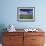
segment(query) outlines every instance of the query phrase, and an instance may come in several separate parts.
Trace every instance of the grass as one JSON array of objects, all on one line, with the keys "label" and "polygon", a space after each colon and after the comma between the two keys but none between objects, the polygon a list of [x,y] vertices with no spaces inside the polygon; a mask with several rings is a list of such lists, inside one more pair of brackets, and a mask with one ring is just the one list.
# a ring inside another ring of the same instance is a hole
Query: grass
[{"label": "grass", "polygon": [[29,14],[20,14],[20,19],[33,19],[33,15]]}]

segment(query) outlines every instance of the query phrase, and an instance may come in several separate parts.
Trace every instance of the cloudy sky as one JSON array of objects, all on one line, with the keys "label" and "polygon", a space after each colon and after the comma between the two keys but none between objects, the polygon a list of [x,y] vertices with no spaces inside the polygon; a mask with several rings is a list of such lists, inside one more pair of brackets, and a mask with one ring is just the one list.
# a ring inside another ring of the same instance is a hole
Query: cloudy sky
[{"label": "cloudy sky", "polygon": [[33,10],[34,9],[19,9],[19,14],[32,14]]}]

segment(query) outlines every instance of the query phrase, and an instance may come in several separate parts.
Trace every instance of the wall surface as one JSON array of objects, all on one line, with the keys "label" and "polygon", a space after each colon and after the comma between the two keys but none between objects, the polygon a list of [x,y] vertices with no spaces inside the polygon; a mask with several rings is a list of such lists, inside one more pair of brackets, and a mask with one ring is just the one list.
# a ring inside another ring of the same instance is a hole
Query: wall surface
[{"label": "wall surface", "polygon": [[[46,5],[46,0],[41,0],[43,1],[39,0],[0,0],[1,7],[0,11],[1,9],[0,13],[1,11],[0,18],[0,26],[2,23],[2,26],[6,26],[10,24],[12,24],[17,28],[30,28],[28,27],[32,28],[35,28],[40,27],[44,29],[46,28],[46,20],[45,22],[46,18],[46,8],[45,3]],[[17,7],[35,7],[35,22],[18,22],[17,19]]]}]

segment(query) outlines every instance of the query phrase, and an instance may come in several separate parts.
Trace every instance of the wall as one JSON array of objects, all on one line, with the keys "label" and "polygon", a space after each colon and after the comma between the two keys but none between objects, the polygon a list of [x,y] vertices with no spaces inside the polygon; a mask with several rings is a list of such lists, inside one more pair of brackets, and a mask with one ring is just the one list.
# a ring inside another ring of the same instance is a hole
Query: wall
[{"label": "wall", "polygon": [[[27,28],[31,27],[29,28],[34,27],[41,27],[46,28],[46,20],[45,22],[46,18],[46,12],[45,14],[46,10],[46,5],[45,7],[46,1],[42,0],[43,1],[39,0],[1,0],[1,11],[0,20],[0,24],[2,24],[6,26],[10,24],[12,24],[17,28]],[[17,7],[35,7],[35,22],[18,22],[17,19]]]}]

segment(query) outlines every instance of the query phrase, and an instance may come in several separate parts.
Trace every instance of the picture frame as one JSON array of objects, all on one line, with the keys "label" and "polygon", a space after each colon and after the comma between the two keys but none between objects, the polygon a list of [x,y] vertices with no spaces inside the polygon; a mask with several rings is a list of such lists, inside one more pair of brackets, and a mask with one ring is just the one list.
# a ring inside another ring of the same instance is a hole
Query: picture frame
[{"label": "picture frame", "polygon": [[34,22],[35,20],[35,7],[18,7],[17,10],[17,21],[26,22]]}]

